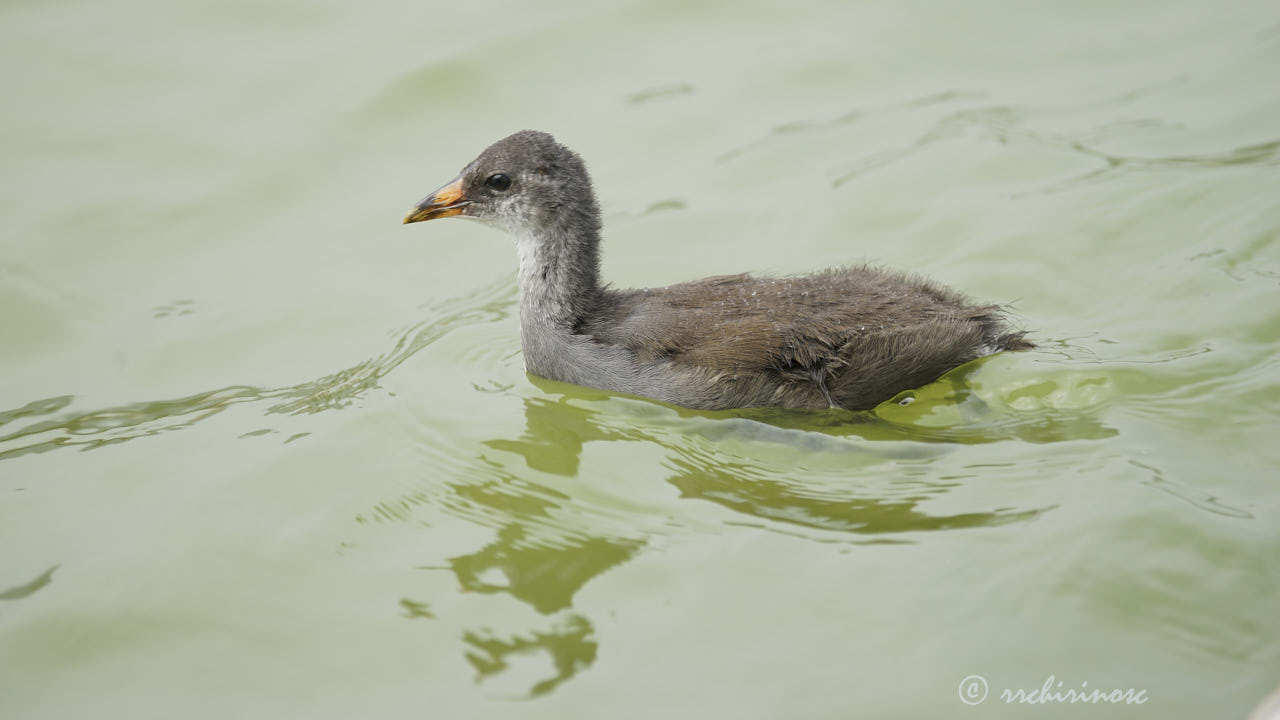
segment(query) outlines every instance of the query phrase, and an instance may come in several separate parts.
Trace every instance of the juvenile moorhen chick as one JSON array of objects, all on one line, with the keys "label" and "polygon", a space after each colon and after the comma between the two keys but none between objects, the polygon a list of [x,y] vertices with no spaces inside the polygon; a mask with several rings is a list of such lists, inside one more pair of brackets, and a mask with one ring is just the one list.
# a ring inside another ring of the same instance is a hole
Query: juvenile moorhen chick
[{"label": "juvenile moorhen chick", "polygon": [[457,178],[424,199],[404,220],[404,224],[457,215],[486,221],[514,235],[520,262],[518,279],[522,344],[527,369],[535,375],[599,389],[630,393],[700,410],[757,407],[868,409],[906,389],[922,386],[963,363],[998,351],[1030,348],[1022,332],[1010,332],[1000,306],[971,304],[963,295],[923,279],[866,267],[835,268],[804,276],[769,278],[745,274],[720,276],[660,288],[620,290],[601,285],[599,277],[600,214],[586,167],[580,157],[545,133],[524,130],[496,142],[465,167]]}]

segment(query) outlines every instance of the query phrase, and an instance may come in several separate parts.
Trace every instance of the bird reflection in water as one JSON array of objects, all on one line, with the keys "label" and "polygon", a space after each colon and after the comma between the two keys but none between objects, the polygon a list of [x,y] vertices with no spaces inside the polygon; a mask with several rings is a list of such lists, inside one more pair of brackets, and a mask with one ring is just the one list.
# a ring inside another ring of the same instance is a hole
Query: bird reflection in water
[{"label": "bird reflection in water", "polygon": [[[865,438],[840,436],[888,432],[874,417],[844,415],[847,422],[816,432],[745,418],[711,417],[573,388],[570,395],[557,398],[553,393],[565,385],[547,382],[548,395],[524,398],[526,426],[518,438],[495,438],[484,443],[490,450],[432,503],[468,521],[495,528],[490,540],[476,551],[448,558],[438,569],[451,571],[463,592],[508,597],[535,612],[543,620],[496,620],[486,612],[486,625],[463,629],[463,655],[488,693],[501,686],[505,697],[533,698],[550,692],[593,665],[600,649],[592,618],[574,600],[588,582],[631,560],[654,539],[652,525],[619,523],[613,515],[605,525],[592,516],[592,501],[573,496],[572,484],[556,484],[556,477],[582,479],[582,456],[587,443],[629,441],[657,444],[669,460],[656,466],[684,498],[712,502],[744,518],[730,523],[858,545],[914,541],[912,533],[999,525],[1031,519],[1049,508],[993,510],[931,515],[921,504],[956,487],[956,482],[923,482],[917,478],[871,491],[856,479],[885,465],[920,466],[955,447],[941,442],[865,443]],[[802,481],[803,469],[787,474],[752,466],[744,452],[722,449],[737,442],[767,455],[768,445],[836,461],[848,467],[846,486],[825,492]],[[511,469],[512,456],[523,460],[529,471]],[[631,409],[639,415],[619,419]]]}]

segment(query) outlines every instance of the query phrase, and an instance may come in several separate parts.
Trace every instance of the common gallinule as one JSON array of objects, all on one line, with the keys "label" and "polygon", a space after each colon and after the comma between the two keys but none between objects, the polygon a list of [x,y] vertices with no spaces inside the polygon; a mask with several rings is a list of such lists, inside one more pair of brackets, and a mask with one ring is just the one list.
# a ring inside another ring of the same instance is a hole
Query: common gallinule
[{"label": "common gallinule", "polygon": [[925,279],[863,266],[830,269],[807,275],[786,277],[719,276],[658,288],[618,290],[599,283],[600,211],[582,158],[545,133],[525,130],[494,143],[463,169],[458,177],[421,201],[404,220],[405,224],[457,215],[486,221],[514,235],[519,256],[519,297],[522,346],[527,369],[535,375],[599,389],[630,393],[700,410],[757,407],[868,409],[906,389],[918,387],[971,360],[1000,351],[1029,349],[1024,332],[1010,331],[1000,306],[973,304],[962,295]]}]

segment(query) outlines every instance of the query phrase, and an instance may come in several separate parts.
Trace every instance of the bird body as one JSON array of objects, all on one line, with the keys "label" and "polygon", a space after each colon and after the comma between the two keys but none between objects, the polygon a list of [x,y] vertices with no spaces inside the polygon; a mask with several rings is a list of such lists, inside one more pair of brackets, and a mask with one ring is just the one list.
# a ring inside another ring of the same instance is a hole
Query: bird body
[{"label": "bird body", "polygon": [[405,219],[406,223],[456,215],[489,221],[515,235],[519,257],[521,338],[527,369],[535,375],[595,388],[631,393],[697,409],[760,407],[869,409],[901,392],[930,382],[956,366],[993,352],[1031,348],[1021,332],[1009,332],[1003,311],[996,305],[971,304],[964,296],[927,280],[864,266],[830,269],[808,275],[771,278],[746,274],[719,276],[658,288],[617,290],[599,283],[599,212],[582,159],[543,132],[523,131],[495,143],[462,171],[459,178],[426,198]]}]

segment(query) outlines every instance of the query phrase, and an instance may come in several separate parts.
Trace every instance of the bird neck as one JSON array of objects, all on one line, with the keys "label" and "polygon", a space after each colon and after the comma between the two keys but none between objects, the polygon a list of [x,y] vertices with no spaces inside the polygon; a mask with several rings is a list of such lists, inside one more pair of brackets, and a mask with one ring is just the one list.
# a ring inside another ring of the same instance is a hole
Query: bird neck
[{"label": "bird neck", "polygon": [[517,245],[520,259],[519,282],[521,323],[526,333],[538,327],[572,331],[596,305],[600,291],[599,278],[599,218],[593,202],[575,213],[560,213],[547,225],[532,233],[517,236]]}]

